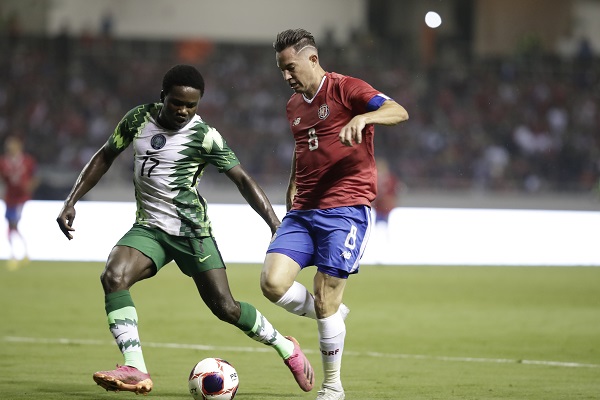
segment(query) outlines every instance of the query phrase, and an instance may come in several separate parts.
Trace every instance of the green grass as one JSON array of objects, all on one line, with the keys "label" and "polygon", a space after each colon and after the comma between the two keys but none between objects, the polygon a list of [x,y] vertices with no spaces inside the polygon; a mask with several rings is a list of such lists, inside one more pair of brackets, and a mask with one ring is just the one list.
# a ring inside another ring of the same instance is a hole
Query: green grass
[{"label": "green grass", "polygon": [[[359,275],[350,278],[344,301],[352,310],[346,322],[348,328],[342,376],[348,400],[367,399],[533,399],[600,399],[600,268],[552,267],[388,267],[364,265]],[[0,260],[0,399],[100,399],[135,398],[131,393],[116,394],[103,391],[90,379],[93,371],[112,368],[122,358],[107,327],[99,275],[104,265],[97,263],[34,262],[15,271],[8,271],[4,262]],[[236,400],[315,399],[316,393],[301,392],[275,352],[252,341],[233,327],[217,320],[201,301],[192,282],[171,265],[153,278],[139,283],[131,289],[140,320],[140,332],[146,360],[156,386],[148,398],[167,399],[192,399],[187,392],[187,375],[195,363],[208,355],[225,358],[235,366],[240,376],[240,388]],[[260,265],[231,265],[228,270],[234,297],[254,304],[283,333],[297,337],[317,371],[317,385],[321,376],[315,321],[290,315],[262,298],[258,283]],[[309,286],[315,269],[303,272],[300,279]],[[205,351],[196,345],[210,346]]]}]

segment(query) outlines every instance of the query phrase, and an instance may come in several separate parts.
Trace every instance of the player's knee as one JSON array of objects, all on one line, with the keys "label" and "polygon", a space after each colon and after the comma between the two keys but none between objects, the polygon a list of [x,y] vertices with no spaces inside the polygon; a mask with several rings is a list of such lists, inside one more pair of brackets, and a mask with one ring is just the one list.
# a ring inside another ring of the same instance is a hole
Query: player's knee
[{"label": "player's knee", "polygon": [[263,295],[268,299],[273,302],[277,301],[285,294],[286,290],[281,284],[281,283],[267,276],[262,275],[261,278],[260,284]]},{"label": "player's knee", "polygon": [[108,270],[104,270],[100,276],[100,280],[102,285],[105,290],[105,292],[112,292],[116,291],[119,285],[119,280],[114,272]]},{"label": "player's knee", "polygon": [[106,293],[110,293],[115,292],[121,290],[125,290],[129,289],[132,284],[126,277],[123,270],[119,269],[113,269],[107,268],[101,273],[100,280],[102,285]]}]

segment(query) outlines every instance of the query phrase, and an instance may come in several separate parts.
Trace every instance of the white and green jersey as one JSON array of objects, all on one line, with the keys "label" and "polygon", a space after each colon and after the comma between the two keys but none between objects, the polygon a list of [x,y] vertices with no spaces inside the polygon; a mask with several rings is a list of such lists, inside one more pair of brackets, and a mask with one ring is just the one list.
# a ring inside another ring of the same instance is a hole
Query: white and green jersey
[{"label": "white and green jersey", "polygon": [[108,141],[109,146],[120,153],[133,142],[134,158],[134,182],[137,207],[136,222],[141,225],[160,229],[171,235],[190,237],[203,237],[212,235],[210,221],[206,213],[206,201],[198,194],[196,186],[207,164],[215,165],[220,172],[224,172],[239,164],[238,159],[217,130],[209,126],[197,115],[182,129],[175,131],[165,129],[157,123],[158,114],[162,107],[161,103],[140,105],[128,112],[119,123]]}]

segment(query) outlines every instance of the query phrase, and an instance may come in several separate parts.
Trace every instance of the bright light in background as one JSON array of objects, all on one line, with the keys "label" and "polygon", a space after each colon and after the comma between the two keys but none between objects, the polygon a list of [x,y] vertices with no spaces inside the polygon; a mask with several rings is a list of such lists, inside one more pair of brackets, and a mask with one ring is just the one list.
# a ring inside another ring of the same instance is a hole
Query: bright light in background
[{"label": "bright light in background", "polygon": [[[509,265],[600,266],[600,253],[598,249],[597,229],[600,224],[600,211],[570,211],[418,208],[400,207],[391,211],[388,227],[375,226],[361,264],[412,265]],[[55,218],[62,206],[62,201],[28,201],[24,207],[20,230],[28,241],[29,256],[34,260],[105,261],[115,243],[133,225],[136,209],[135,202],[102,202],[82,201],[77,204],[77,216],[73,241],[67,240],[58,227]],[[225,262],[262,263],[271,237],[270,231],[262,219],[246,204],[223,204],[213,203],[209,208],[215,236]],[[8,259],[9,249],[6,237],[6,221],[0,217],[0,259]],[[274,205],[275,212],[281,219],[285,213],[285,205]],[[0,200],[0,215],[4,215],[4,204]]]},{"label": "bright light in background", "polygon": [[436,28],[440,26],[442,22],[441,17],[439,14],[433,11],[430,11],[426,13],[425,18],[425,22],[428,27],[432,28]]}]

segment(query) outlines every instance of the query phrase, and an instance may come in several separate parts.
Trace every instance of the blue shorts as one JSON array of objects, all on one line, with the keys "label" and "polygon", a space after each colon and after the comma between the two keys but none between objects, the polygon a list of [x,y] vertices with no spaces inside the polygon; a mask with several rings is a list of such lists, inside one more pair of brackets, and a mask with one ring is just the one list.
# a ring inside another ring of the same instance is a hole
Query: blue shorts
[{"label": "blue shorts", "polygon": [[22,214],[23,204],[19,204],[14,206],[6,207],[5,213],[5,217],[8,222],[10,226],[16,226],[19,222],[21,218]]},{"label": "blue shorts", "polygon": [[352,206],[318,210],[292,210],[287,213],[276,233],[275,239],[270,243],[267,253],[279,253],[287,255],[299,264],[301,268],[313,265],[317,266],[318,270],[329,275],[345,279],[351,274],[357,273],[359,269],[359,262],[368,241],[372,223],[372,216],[370,208],[366,206]]}]

